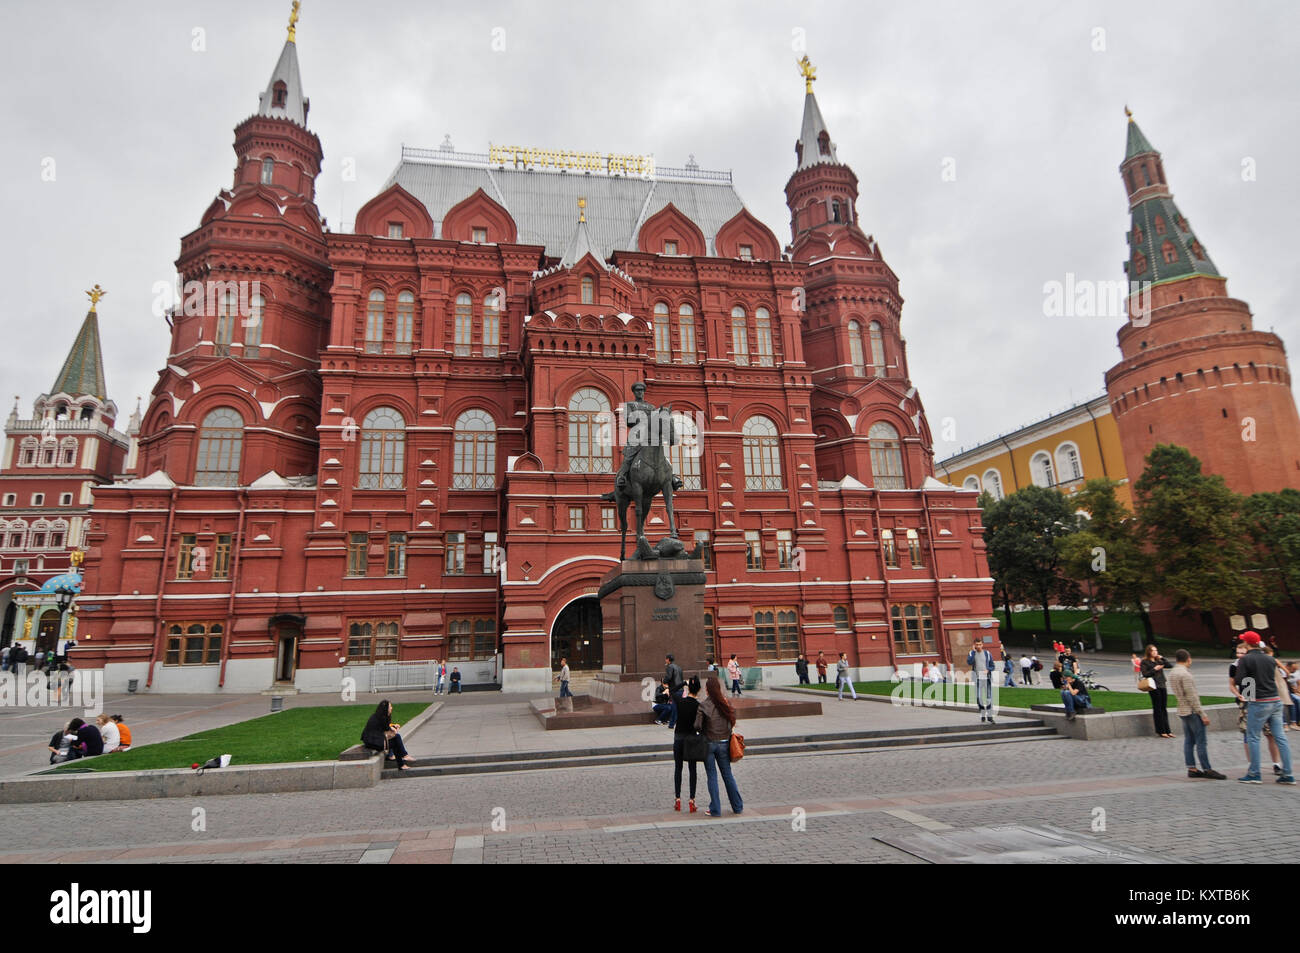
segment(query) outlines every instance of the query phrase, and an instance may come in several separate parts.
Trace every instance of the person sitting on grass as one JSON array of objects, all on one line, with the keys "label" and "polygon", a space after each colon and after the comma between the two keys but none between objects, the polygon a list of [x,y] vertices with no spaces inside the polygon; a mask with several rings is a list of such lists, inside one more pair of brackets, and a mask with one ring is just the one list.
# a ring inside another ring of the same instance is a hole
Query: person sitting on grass
[{"label": "person sitting on grass", "polygon": [[1075,711],[1090,708],[1090,697],[1082,681],[1072,673],[1067,673],[1064,677],[1064,683],[1061,692],[1062,700],[1065,706],[1067,721],[1074,721],[1076,717]]},{"label": "person sitting on grass", "polygon": [[408,767],[407,763],[415,759],[407,753],[398,730],[401,726],[392,722],[393,707],[390,701],[382,700],[372,714],[362,732],[361,739],[366,746],[374,750],[386,752],[387,760],[398,760],[398,770],[404,770]]},{"label": "person sitting on grass", "polygon": [[96,720],[102,738],[104,754],[116,751],[120,745],[120,735],[116,722],[112,721],[109,715],[105,713],[101,713]]},{"label": "person sitting on grass", "polygon": [[88,724],[78,718],[73,720],[79,744],[72,746],[79,749],[82,757],[89,757],[101,755],[104,751],[104,741],[99,729],[93,724]]},{"label": "person sitting on grass", "polygon": [[72,757],[70,750],[77,740],[75,732],[68,724],[52,736],[48,747],[50,751],[50,764],[57,764],[68,760]]},{"label": "person sitting on grass", "polygon": [[115,714],[111,717],[118,729],[120,742],[118,751],[129,751],[132,745],[132,738],[130,730],[120,714]]}]

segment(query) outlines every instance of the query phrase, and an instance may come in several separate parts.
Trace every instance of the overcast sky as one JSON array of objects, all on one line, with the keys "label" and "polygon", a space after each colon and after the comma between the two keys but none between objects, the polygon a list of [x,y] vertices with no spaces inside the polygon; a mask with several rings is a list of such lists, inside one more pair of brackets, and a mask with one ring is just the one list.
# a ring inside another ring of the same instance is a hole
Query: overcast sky
[{"label": "overcast sky", "polygon": [[[1300,80],[1295,41],[1300,6],[1290,3],[767,3],[677,2],[365,3],[304,0],[297,38],[303,81],[326,161],[317,185],[320,209],[335,229],[378,191],[398,161],[401,143],[435,148],[448,133],[460,151],[485,151],[489,143],[655,155],[658,164],[681,166],[692,153],[705,169],[731,169],[742,200],[786,243],[790,232],[783,188],[793,168],[804,90],[794,62],[801,36],[818,71],[816,93],[839,154],[860,178],[859,218],[901,280],[910,370],[930,417],[937,459],[1103,392],[1103,374],[1118,358],[1115,317],[1045,317],[1043,286],[1051,280],[1122,280],[1128,206],[1117,168],[1124,155],[1126,102],[1158,151],[1179,207],[1259,329],[1274,329],[1293,350],[1300,345],[1300,270],[1295,267],[1300,181],[1296,174]],[[109,293],[99,307],[108,387],[124,423],[139,394],[147,399],[167,353],[168,328],[151,310],[154,282],[171,280],[180,237],[193,229],[219,189],[231,185],[233,127],[254,111],[283,43],[289,2],[5,3],[1,35],[0,272],[0,395],[21,395],[20,412],[51,385],[87,307],[83,291],[99,281]],[[342,182],[343,158],[355,159],[357,180]],[[956,440],[942,440],[942,419],[954,420]]]}]

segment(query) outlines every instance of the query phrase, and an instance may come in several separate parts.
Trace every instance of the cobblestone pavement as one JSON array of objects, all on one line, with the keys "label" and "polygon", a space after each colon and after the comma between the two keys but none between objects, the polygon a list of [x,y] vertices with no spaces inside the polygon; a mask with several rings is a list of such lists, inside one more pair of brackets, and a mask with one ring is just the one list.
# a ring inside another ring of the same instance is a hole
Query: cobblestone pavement
[{"label": "cobblestone pavement", "polygon": [[[1242,816],[1281,819],[1300,818],[1300,791],[1267,781],[1261,786],[1184,779],[1180,743],[1150,737],[1086,743],[1061,739],[997,745],[755,757],[736,765],[736,775],[746,802],[745,814],[714,819],[671,812],[671,767],[635,765],[385,781],[374,789],[84,804],[17,805],[0,808],[0,823],[9,835],[0,862],[321,862],[364,863],[641,862],[670,853],[718,861],[913,862],[917,859],[872,839],[902,832],[1007,823],[1049,824],[1120,847],[1157,852],[1170,861],[1229,862],[1255,848],[1269,846],[1276,861],[1300,862],[1300,836],[1288,822],[1243,829]],[[1240,735],[1227,731],[1210,736],[1211,757],[1223,772],[1235,777],[1243,767]],[[707,800],[702,774],[698,798],[702,812]],[[805,812],[804,830],[796,830],[796,808]],[[93,825],[76,821],[85,812],[94,815]]]}]

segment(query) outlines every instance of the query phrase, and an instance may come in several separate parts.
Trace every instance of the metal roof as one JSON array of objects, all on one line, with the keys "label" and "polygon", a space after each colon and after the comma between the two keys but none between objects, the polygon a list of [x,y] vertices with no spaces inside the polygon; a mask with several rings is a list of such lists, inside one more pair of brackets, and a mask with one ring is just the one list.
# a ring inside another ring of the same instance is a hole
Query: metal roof
[{"label": "metal roof", "polygon": [[[288,119],[305,128],[307,112],[303,95],[296,46],[293,40],[288,40],[285,44],[265,91],[259,95],[259,114],[266,117]],[[283,106],[275,106],[274,93],[276,82],[283,82],[287,90]]]},{"label": "metal roof", "polygon": [[92,310],[88,312],[50,393],[73,396],[92,395],[102,400],[106,400],[106,388],[101,345],[96,311]]},{"label": "metal roof", "polygon": [[694,168],[658,168],[652,177],[596,174],[573,171],[531,170],[489,165],[487,154],[409,148],[403,145],[401,160],[384,187],[399,184],[424,204],[435,223],[434,238],[442,238],[442,223],[448,211],[480,188],[509,212],[518,227],[518,242],[545,246],[548,255],[561,257],[573,242],[578,216],[578,198],[585,198],[589,241],[604,259],[617,250],[637,251],[637,236],[644,221],[671,203],[695,223],[706,237],[708,255],[715,254],[714,239],[721,226],[745,208],[727,172],[710,172]]}]

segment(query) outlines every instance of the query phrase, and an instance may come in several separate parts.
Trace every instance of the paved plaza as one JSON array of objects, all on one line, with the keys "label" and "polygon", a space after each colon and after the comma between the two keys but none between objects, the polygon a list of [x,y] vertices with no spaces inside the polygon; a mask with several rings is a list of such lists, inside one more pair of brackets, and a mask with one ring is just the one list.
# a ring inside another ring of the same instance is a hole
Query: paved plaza
[{"label": "paved plaza", "polygon": [[[67,804],[16,805],[0,808],[7,841],[0,862],[312,862],[389,863],[646,862],[670,854],[718,862],[919,862],[917,858],[875,839],[920,831],[942,832],[989,825],[1022,824],[1060,828],[1117,849],[1155,852],[1167,862],[1230,862],[1256,846],[1268,846],[1275,861],[1300,861],[1300,838],[1284,820],[1300,816],[1300,791],[1271,783],[1250,787],[1230,781],[1188,781],[1183,775],[1181,742],[1144,737],[1101,742],[1060,739],[809,754],[751,756],[736,766],[746,812],[715,819],[672,812],[672,766],[641,764],[388,780],[366,790]],[[417,754],[524,749],[533,744],[594,747],[632,736],[636,742],[670,741],[667,731],[653,726],[546,733],[513,698],[468,695],[452,699],[411,742]],[[970,722],[971,715],[829,699],[823,718],[754,720],[742,726],[752,737],[789,732],[777,722],[815,722],[803,730]],[[1213,733],[1209,749],[1215,765],[1231,778],[1243,772],[1243,752],[1237,732]],[[1279,820],[1258,829],[1242,827],[1243,812]],[[167,716],[191,721],[213,716],[188,700],[194,714]],[[697,798],[702,813],[708,800],[702,770]],[[94,824],[70,823],[83,811],[94,814]]]}]

